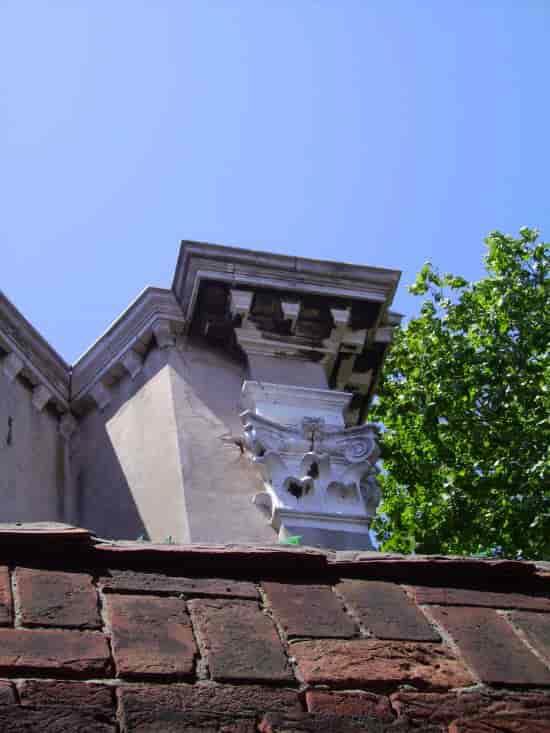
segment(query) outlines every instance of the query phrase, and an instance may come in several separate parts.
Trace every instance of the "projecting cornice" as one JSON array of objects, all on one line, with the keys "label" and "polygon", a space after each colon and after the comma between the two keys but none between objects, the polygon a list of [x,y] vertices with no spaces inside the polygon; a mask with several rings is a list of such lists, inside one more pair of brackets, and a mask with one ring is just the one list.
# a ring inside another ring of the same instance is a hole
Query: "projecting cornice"
[{"label": "projecting cornice", "polygon": [[76,362],[73,366],[71,400],[77,406],[86,397],[90,396],[101,410],[109,403],[109,385],[127,374],[133,379],[140,371],[143,358],[152,340],[155,339],[157,346],[163,348],[174,344],[177,333],[182,330],[184,321],[181,309],[171,290],[148,287],[138,297]]},{"label": "projecting cornice", "polygon": [[321,362],[332,387],[361,393],[365,406],[371,395],[383,361],[385,350],[401,317],[389,310],[400,276],[396,270],[298,258],[198,242],[182,242],[171,290],[153,287],[146,288],[79,359],[70,367],[0,291],[0,367],[9,380],[22,379],[32,391],[32,404],[40,411],[51,405],[61,414],[74,410],[78,414],[94,404],[100,411],[110,404],[110,387],[125,375],[134,380],[141,370],[144,357],[152,342],[162,349],[173,345],[178,335],[191,329],[225,347],[238,348],[247,355],[308,360]]},{"label": "projecting cornice", "polygon": [[191,241],[182,241],[172,287],[187,319],[192,315],[201,282],[205,280],[221,281],[236,286],[282,290],[288,292],[388,303],[392,301],[401,273],[396,270],[301,258]]},{"label": "projecting cornice", "polygon": [[2,355],[0,366],[9,379],[14,379],[19,376],[24,376],[28,384],[33,390],[33,403],[37,409],[42,410],[49,402],[54,403],[58,410],[64,411],[68,410],[70,396],[69,391],[70,367],[25,318],[0,290],[0,355]]}]

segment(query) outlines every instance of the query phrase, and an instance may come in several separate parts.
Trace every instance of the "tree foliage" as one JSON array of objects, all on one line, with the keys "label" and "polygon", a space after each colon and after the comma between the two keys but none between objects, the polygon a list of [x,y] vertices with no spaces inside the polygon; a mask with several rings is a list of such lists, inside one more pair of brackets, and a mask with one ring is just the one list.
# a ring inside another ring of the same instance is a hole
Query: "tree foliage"
[{"label": "tree foliage", "polygon": [[385,469],[381,478],[384,499],[374,525],[384,550],[435,553],[500,554],[510,557],[541,558],[550,556],[550,284],[549,275],[550,251],[534,230],[522,228],[518,239],[495,231],[487,237],[486,277],[472,284],[460,277],[439,273],[427,262],[409,291],[424,298],[419,316],[399,330],[385,365],[385,371],[373,417],[384,425],[382,455]]}]

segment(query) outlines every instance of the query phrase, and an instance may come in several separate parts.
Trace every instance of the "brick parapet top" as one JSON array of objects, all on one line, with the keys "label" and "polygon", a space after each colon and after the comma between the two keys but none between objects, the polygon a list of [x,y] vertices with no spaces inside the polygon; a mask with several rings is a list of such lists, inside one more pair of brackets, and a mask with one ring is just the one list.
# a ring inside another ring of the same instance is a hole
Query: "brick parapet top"
[{"label": "brick parapet top", "polygon": [[[462,733],[489,730],[547,733],[550,716],[550,591],[546,569],[535,564],[471,558],[413,557],[367,553],[336,553],[301,547],[170,545],[99,540],[85,530],[59,525],[0,525],[0,730],[81,730],[127,733],[149,730],[249,733],[296,733],[412,730],[440,733]],[[471,588],[474,572],[478,572],[478,589]],[[431,583],[421,582],[422,573],[430,575]]]},{"label": "brick parapet top", "polygon": [[[193,577],[206,574],[239,578],[293,578],[336,578],[341,577],[385,580],[413,585],[443,585],[447,587],[467,587],[498,590],[503,588],[536,592],[550,589],[549,563],[436,555],[404,555],[373,552],[335,552],[309,547],[233,544],[222,545],[184,544],[157,544],[140,541],[111,541],[95,537],[88,530],[59,523],[0,523],[0,561],[23,563],[39,561],[57,567],[66,567],[69,562],[73,570],[82,567],[177,570]],[[65,554],[70,546],[70,555]]]}]

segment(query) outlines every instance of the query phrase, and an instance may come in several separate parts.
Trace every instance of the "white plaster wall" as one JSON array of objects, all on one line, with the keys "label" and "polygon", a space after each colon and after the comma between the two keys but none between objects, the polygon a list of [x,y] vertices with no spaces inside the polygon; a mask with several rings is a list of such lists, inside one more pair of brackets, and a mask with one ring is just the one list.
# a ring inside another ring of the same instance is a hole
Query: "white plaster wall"
[{"label": "white plaster wall", "polygon": [[141,536],[152,541],[203,542],[221,543],[240,542],[276,542],[276,534],[265,517],[252,503],[252,498],[261,487],[259,476],[234,441],[242,432],[239,416],[241,387],[245,376],[244,367],[223,353],[201,344],[188,344],[183,351],[174,348],[150,351],[141,374],[132,381],[128,375],[113,386],[111,402],[103,412],[95,409],[84,416],[80,423],[77,440],[74,444],[75,512],[74,522],[106,538],[135,539]]},{"label": "white plaster wall", "polygon": [[[32,393],[17,380],[10,382],[0,369],[0,522],[17,521],[62,521],[65,443],[58,431],[58,419],[46,411],[38,412],[32,403]],[[11,440],[8,444],[9,421],[10,417],[12,422]]]},{"label": "white plaster wall", "polygon": [[184,353],[173,351],[171,355],[171,374],[183,479],[186,512],[191,542],[230,543],[237,542],[272,543],[277,541],[276,534],[265,517],[252,502],[253,497],[262,487],[258,474],[234,441],[243,434],[239,418],[241,389],[246,369],[220,351],[196,342],[187,344]]},{"label": "white plaster wall", "polygon": [[81,420],[75,450],[75,521],[104,537],[135,540],[140,537],[154,541],[163,541],[170,537],[175,541],[188,542],[189,536],[183,504],[183,495],[177,436],[167,351],[155,349],[149,353],[141,373],[132,381],[128,375],[111,388],[112,396],[111,402],[104,411],[92,410]]}]

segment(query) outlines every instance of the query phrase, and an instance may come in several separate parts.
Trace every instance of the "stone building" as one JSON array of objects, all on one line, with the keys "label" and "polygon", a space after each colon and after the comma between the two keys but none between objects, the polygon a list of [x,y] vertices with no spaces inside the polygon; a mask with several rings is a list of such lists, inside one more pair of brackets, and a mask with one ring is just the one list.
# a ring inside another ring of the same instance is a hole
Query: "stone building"
[{"label": "stone building", "polygon": [[73,366],[66,363],[0,292],[0,522],[60,521],[85,527],[104,538],[201,543],[268,543],[299,534],[303,544],[338,549],[370,549],[369,525],[380,499],[376,478],[378,453],[376,427],[367,422],[368,409],[398,317],[390,308],[400,274],[394,270],[304,259],[194,242],[183,242],[171,289],[147,287]]}]

